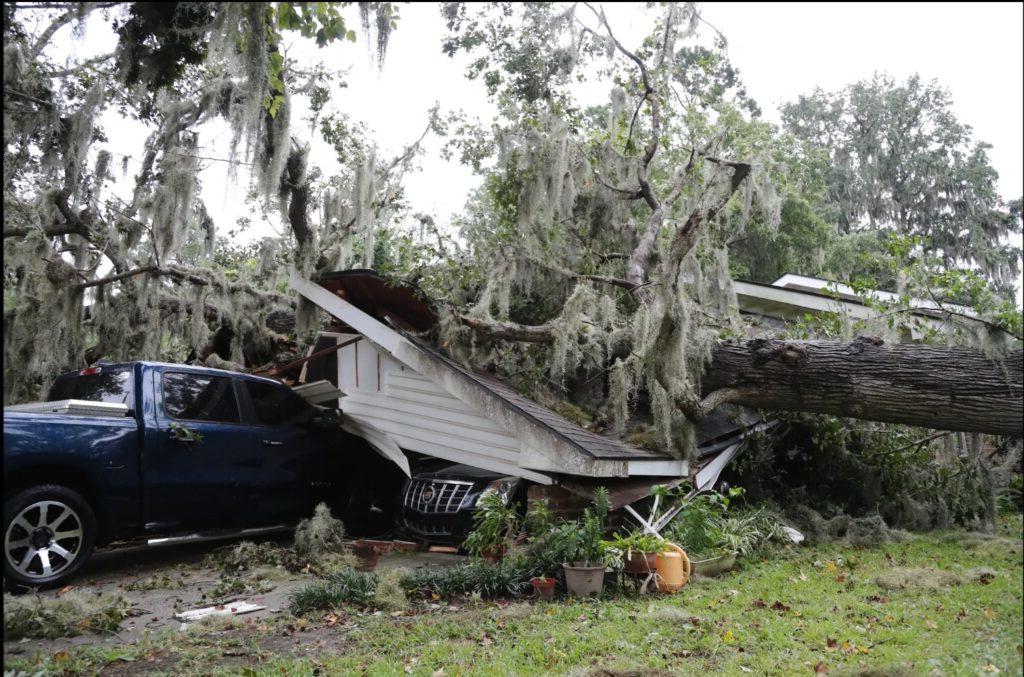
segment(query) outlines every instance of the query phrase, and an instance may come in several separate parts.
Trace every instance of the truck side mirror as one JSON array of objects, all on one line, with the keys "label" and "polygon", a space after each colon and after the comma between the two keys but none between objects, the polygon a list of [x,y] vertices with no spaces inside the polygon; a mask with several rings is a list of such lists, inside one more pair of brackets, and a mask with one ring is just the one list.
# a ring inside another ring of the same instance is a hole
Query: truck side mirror
[{"label": "truck side mirror", "polygon": [[311,420],[313,427],[320,429],[339,429],[343,421],[343,416],[340,411],[333,409],[325,409],[315,413]]}]

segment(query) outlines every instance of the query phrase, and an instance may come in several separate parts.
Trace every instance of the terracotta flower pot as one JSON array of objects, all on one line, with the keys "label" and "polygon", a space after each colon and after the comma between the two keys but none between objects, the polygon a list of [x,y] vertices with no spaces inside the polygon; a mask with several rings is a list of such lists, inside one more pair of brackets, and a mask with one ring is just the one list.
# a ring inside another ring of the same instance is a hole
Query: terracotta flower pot
[{"label": "terracotta flower pot", "polygon": [[580,597],[594,595],[600,595],[603,589],[605,565],[587,566],[583,563],[578,562],[573,564],[563,563],[563,568],[565,573],[567,590],[570,595]]},{"label": "terracotta flower pot", "polygon": [[552,600],[554,596],[554,591],[556,580],[552,577],[535,577],[530,580],[536,596],[541,599]]},{"label": "terracotta flower pot", "polygon": [[643,552],[632,550],[629,554],[624,563],[623,570],[626,574],[645,575],[654,572],[656,568],[657,553],[653,552]]}]

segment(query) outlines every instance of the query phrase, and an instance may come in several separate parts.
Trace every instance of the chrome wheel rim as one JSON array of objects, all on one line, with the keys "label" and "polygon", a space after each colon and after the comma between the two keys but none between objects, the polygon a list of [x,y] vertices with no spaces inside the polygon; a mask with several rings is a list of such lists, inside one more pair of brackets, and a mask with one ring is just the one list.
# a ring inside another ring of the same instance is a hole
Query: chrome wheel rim
[{"label": "chrome wheel rim", "polygon": [[10,566],[19,574],[27,578],[43,580],[56,576],[68,568],[78,557],[82,547],[84,533],[81,519],[71,507],[60,501],[47,500],[34,503],[21,510],[8,525],[5,534],[5,555]]}]

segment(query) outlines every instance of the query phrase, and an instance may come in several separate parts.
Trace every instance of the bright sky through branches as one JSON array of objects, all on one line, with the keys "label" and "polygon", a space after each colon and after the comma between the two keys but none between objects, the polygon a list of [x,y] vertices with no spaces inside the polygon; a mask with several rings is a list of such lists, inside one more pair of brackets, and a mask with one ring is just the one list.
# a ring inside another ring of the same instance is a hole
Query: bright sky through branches
[{"label": "bright sky through branches", "polygon": [[[818,87],[831,91],[884,70],[900,81],[915,72],[950,89],[957,118],[972,127],[975,139],[991,143],[990,160],[1000,176],[999,191],[1005,200],[1024,195],[1024,136],[1024,7],[1021,3],[845,4],[774,3],[713,3],[701,7],[704,18],[728,37],[730,59],[740,70],[744,83],[770,120],[778,121],[778,106]],[[442,111],[461,109],[486,121],[493,112],[482,84],[464,79],[466,58],[449,59],[440,52],[444,25],[437,3],[416,3],[400,6],[401,19],[381,71],[371,64],[365,35],[356,46],[344,41],[319,50],[309,41],[291,44],[288,55],[306,65],[318,60],[345,73],[347,88],[335,90],[332,107],[366,123],[386,156],[395,154],[421,134],[431,106],[440,101]],[[428,137],[420,170],[406,178],[406,196],[413,210],[432,213],[442,225],[461,210],[469,191],[478,182],[469,169],[440,158],[438,139]],[[247,172],[241,167],[235,184],[228,182],[225,163],[207,162],[203,175],[203,197],[222,234],[241,216],[253,217],[254,226],[243,237],[247,239],[283,232],[275,214],[264,224],[245,202]],[[618,37],[627,45],[638,45],[654,17],[638,3],[608,3],[605,8]],[[99,146],[120,155],[139,155],[148,131],[109,112],[104,119],[110,141]],[[110,50],[114,37],[105,23],[92,20],[85,43],[70,47],[79,59]],[[200,140],[204,155],[227,158],[227,126],[220,121],[206,125]],[[311,160],[329,175],[334,167],[333,152],[322,142],[314,142]],[[579,93],[591,104],[605,101],[610,87],[605,83],[591,83]],[[305,112],[293,112],[293,132],[305,140],[312,138],[311,130],[300,122]],[[360,26],[355,7],[346,11],[347,23]],[[131,186],[118,186],[118,192],[127,197]]]}]

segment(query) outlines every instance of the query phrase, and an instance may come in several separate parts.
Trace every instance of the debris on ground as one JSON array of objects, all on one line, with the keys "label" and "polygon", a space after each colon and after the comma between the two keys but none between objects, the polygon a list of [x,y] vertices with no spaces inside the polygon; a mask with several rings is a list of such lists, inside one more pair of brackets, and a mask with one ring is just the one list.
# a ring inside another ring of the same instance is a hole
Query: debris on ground
[{"label": "debris on ground", "polygon": [[407,574],[406,570],[399,568],[386,570],[378,575],[376,585],[370,605],[383,611],[403,611],[410,606],[401,581]]},{"label": "debris on ground", "polygon": [[209,593],[210,597],[215,600],[266,593],[274,589],[274,585],[259,575],[239,576],[224,574],[213,589]]},{"label": "debris on ground", "polygon": [[346,535],[344,525],[341,520],[333,517],[328,506],[323,502],[316,506],[312,518],[303,519],[296,528],[293,547],[295,552],[299,557],[306,558],[320,557],[324,555],[351,555],[351,549],[346,542]]},{"label": "debris on ground", "polygon": [[1015,554],[1024,551],[1024,543],[1020,540],[1015,540],[998,535],[979,532],[969,532],[949,535],[947,538],[960,544],[964,549],[977,551],[981,553],[996,555]]},{"label": "debris on ground", "polygon": [[159,589],[180,589],[186,585],[186,581],[183,575],[179,574],[175,579],[165,573],[160,574],[134,580],[123,585],[123,589],[127,592],[141,592]]},{"label": "debris on ground", "polygon": [[49,597],[32,594],[15,596],[7,594],[3,595],[4,639],[9,640],[24,638],[49,639],[75,636],[92,632],[117,632],[123,620],[138,613],[132,602],[121,595],[90,597],[75,590],[58,597]]},{"label": "debris on ground", "polygon": [[986,585],[992,582],[999,574],[995,570],[988,567],[977,567],[967,570],[963,575],[964,579],[970,582],[977,582]]},{"label": "debris on ground", "polygon": [[191,622],[198,621],[211,616],[229,616],[247,614],[265,609],[267,607],[243,601],[239,601],[221,605],[216,605],[174,614],[176,619],[183,622]]},{"label": "debris on ground", "polygon": [[836,542],[857,547],[867,547],[892,542],[903,542],[913,539],[912,535],[904,530],[890,528],[879,514],[856,518],[843,513],[827,519],[815,510],[805,505],[798,505],[787,511],[787,516],[800,530],[806,536],[808,543],[819,543]]},{"label": "debris on ground", "polygon": [[961,585],[963,581],[960,576],[945,570],[930,568],[894,568],[877,576],[875,580],[876,584],[886,590],[895,590],[913,588],[919,588],[936,589]]},{"label": "debris on ground", "polygon": [[203,561],[203,566],[227,574],[242,572],[261,566],[278,566],[283,564],[282,548],[271,542],[267,542],[258,544],[251,541],[243,541],[238,543],[219,548],[208,554]]}]

